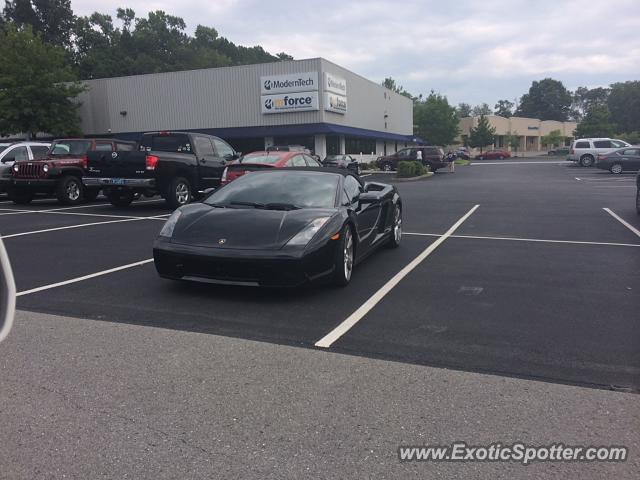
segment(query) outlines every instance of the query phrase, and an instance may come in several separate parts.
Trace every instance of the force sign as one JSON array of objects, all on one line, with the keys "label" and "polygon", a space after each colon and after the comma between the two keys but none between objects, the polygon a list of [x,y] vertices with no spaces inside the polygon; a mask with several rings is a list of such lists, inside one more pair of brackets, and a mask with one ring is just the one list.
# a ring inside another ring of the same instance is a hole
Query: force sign
[{"label": "force sign", "polygon": [[318,92],[302,92],[273,95],[261,95],[261,106],[263,114],[271,114],[301,111],[315,111],[319,110]]}]

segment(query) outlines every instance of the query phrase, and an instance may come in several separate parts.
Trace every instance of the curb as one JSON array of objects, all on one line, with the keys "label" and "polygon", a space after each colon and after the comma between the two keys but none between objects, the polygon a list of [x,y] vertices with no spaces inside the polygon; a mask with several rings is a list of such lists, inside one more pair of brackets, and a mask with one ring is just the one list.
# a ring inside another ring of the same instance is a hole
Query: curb
[{"label": "curb", "polygon": [[392,180],[394,181],[400,182],[415,181],[425,179],[434,175],[434,172],[429,172],[424,175],[419,176],[415,177],[397,177]]}]

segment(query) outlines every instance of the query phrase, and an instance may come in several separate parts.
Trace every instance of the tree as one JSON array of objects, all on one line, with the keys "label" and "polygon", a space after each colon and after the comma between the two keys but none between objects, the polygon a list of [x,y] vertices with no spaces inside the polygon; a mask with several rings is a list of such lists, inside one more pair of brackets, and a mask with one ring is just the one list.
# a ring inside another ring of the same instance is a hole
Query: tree
[{"label": "tree", "polygon": [[65,65],[65,52],[63,48],[45,43],[41,38],[34,35],[29,26],[17,31],[14,26],[7,26],[0,36],[0,111],[0,137],[21,132],[31,138],[38,132],[46,132],[56,136],[75,134],[79,132],[78,104],[73,100],[85,89],[76,80],[70,68]]},{"label": "tree", "polygon": [[580,122],[591,108],[595,106],[602,106],[607,105],[607,100],[611,89],[601,87],[590,89],[586,87],[578,87],[572,95],[572,103],[570,112],[570,116],[575,122]]},{"label": "tree", "polygon": [[495,114],[507,118],[513,116],[514,103],[510,101],[505,99],[506,100],[499,100],[494,108]]},{"label": "tree", "polygon": [[562,135],[560,130],[552,130],[548,135],[542,136],[541,141],[542,145],[553,146],[557,146],[564,142],[565,137]]},{"label": "tree", "polygon": [[494,141],[494,136],[496,131],[495,127],[490,126],[488,120],[485,115],[480,115],[477,126],[470,129],[469,144],[472,148],[480,148],[480,152],[482,155],[483,148],[489,145],[492,145]]},{"label": "tree", "polygon": [[475,106],[472,110],[473,117],[474,116],[489,115],[493,114],[491,109],[487,103],[482,103],[481,105]]},{"label": "tree", "polygon": [[382,82],[382,86],[399,94],[412,99],[415,98],[400,85],[396,84],[395,79],[388,77]]},{"label": "tree", "polygon": [[525,117],[536,118],[543,120],[549,120],[566,121],[568,118],[572,101],[571,95],[561,82],[550,78],[547,78],[540,81],[534,81],[528,92],[521,97],[520,104],[516,112],[516,115]]},{"label": "tree", "polygon": [[514,131],[512,134],[509,130],[504,137],[505,143],[517,154],[518,149],[520,145],[520,138],[517,131]]},{"label": "tree", "polygon": [[46,42],[55,45],[70,48],[71,44],[71,34],[75,19],[71,6],[70,0],[6,0],[4,15],[6,21],[13,24],[17,27],[31,26],[32,31]]},{"label": "tree", "polygon": [[457,114],[459,118],[471,117],[472,113],[472,108],[470,104],[466,103],[459,103],[456,110],[457,110]]},{"label": "tree", "polygon": [[640,131],[640,81],[629,81],[622,83],[616,83],[612,84],[609,96],[607,101],[607,105],[611,115],[611,120],[618,132],[622,132],[627,133],[635,131]]},{"label": "tree", "polygon": [[419,136],[425,139],[430,143],[436,145],[448,145],[453,144],[460,131],[458,125],[459,121],[454,107],[450,106],[446,97],[432,91],[425,100],[416,101],[414,105],[414,123],[415,135]]},{"label": "tree", "polygon": [[586,114],[582,122],[578,124],[575,134],[575,138],[604,137],[609,137],[613,135],[614,131],[614,127],[611,121],[611,116],[608,107],[604,106],[595,106]]}]

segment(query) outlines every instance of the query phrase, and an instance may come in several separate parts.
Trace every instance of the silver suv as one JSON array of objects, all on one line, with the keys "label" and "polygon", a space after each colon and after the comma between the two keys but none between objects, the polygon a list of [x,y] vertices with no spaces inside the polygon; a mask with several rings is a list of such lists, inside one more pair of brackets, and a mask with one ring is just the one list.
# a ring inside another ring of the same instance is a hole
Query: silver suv
[{"label": "silver suv", "polygon": [[567,160],[575,162],[584,167],[590,167],[594,165],[597,158],[598,154],[608,154],[620,148],[632,146],[624,141],[616,139],[606,138],[587,138],[575,140],[572,145]]}]

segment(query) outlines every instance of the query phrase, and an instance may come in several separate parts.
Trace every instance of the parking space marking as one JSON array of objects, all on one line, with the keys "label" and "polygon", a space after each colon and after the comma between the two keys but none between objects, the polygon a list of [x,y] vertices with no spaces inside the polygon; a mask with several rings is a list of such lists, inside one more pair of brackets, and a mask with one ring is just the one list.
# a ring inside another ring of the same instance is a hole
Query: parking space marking
[{"label": "parking space marking", "polygon": [[357,323],[387,295],[397,284],[420,264],[461,226],[477,209],[481,205],[475,205],[462,217],[434,242],[430,245],[419,255],[386,283],[372,296],[352,314],[334,329],[317,342],[315,343],[315,347],[328,348],[336,341],[351,329]]},{"label": "parking space marking", "polygon": [[[516,237],[506,237],[484,236],[458,235],[451,235],[451,238],[471,239],[494,240],[516,241],[527,242],[550,243],[567,244],[590,245],[610,246],[633,247],[640,247],[640,244],[619,243],[609,242],[578,241],[566,240],[537,239]],[[403,235],[412,236],[440,237],[440,234],[419,233],[411,232],[404,232]]]},{"label": "parking space marking", "polygon": [[640,237],[640,231],[631,225],[612,211],[611,209],[605,207],[603,210],[610,214],[610,215],[621,223],[637,236]]},{"label": "parking space marking", "polygon": [[[128,222],[135,221],[150,220],[154,220],[158,218],[152,217],[133,217],[133,218],[105,221],[82,224],[57,227],[33,231],[13,234],[8,235],[4,236],[0,236],[0,238],[5,239],[11,238],[31,235],[71,229],[81,228],[93,226]],[[159,220],[165,220],[164,218]]]},{"label": "parking space marking", "polygon": [[[104,203],[100,204],[89,204],[77,206],[48,209],[43,210],[11,209],[0,209],[1,210],[11,212],[9,213],[0,213],[0,216],[11,215],[34,213],[41,213],[62,211],[87,208],[98,207],[112,206],[112,203]],[[156,199],[158,200],[154,200],[136,201],[131,204],[133,205],[151,203],[155,203],[164,202],[164,199]]]},{"label": "parking space marking", "polygon": [[153,262],[153,258],[117,267],[72,279],[27,290],[16,294],[17,297],[31,294],[79,282],[106,275],[120,271],[144,265]]},{"label": "parking space marking", "polygon": [[[151,217],[147,216],[147,217],[124,215],[101,214],[93,213],[88,213],[61,211],[54,210],[38,211],[34,212],[30,210],[20,210],[19,213],[23,212],[45,214],[76,216],[84,216],[95,217],[112,218],[133,219],[137,218],[158,219],[162,220],[161,216],[162,217],[166,217],[172,214],[164,214]],[[0,208],[0,211],[3,211],[7,209]]]}]

